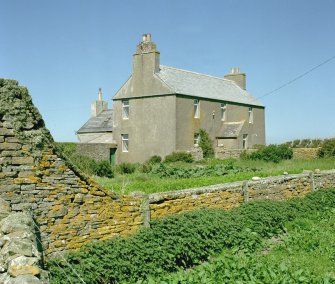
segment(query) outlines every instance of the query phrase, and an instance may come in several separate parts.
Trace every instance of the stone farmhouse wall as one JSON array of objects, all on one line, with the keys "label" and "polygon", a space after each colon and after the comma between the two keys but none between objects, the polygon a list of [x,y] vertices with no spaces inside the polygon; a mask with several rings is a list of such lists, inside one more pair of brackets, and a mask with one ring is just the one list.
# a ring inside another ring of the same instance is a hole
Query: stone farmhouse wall
[{"label": "stone farmhouse wall", "polygon": [[135,233],[140,227],[148,226],[151,219],[200,208],[222,208],[229,209],[254,199],[273,199],[282,200],[295,196],[302,196],[311,191],[323,188],[335,187],[335,170],[315,173],[307,172],[297,175],[290,175],[268,178],[245,182],[236,182],[180,191],[147,195],[139,193],[123,196],[102,188],[71,165],[53,145],[53,141],[38,111],[34,106],[26,88],[20,87],[16,81],[0,79],[0,198],[8,202],[9,209],[16,214],[27,212],[33,217],[36,224],[35,232],[38,237],[44,257],[58,256],[67,250],[73,250],[93,241],[110,239],[117,235],[125,236]]},{"label": "stone farmhouse wall", "polygon": [[76,146],[76,153],[79,155],[87,156],[97,161],[107,160],[108,162],[110,159],[110,154],[111,148],[115,148],[115,144],[105,143],[77,143]]}]

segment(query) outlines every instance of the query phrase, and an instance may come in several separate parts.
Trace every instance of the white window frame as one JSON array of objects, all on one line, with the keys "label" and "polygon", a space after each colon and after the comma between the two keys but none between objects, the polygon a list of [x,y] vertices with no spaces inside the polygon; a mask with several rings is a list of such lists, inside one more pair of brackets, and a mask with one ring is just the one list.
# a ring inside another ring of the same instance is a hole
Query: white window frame
[{"label": "white window frame", "polygon": [[253,107],[249,107],[248,112],[248,120],[251,125],[253,122]]},{"label": "white window frame", "polygon": [[200,140],[200,133],[194,133],[194,146],[199,146]]},{"label": "white window frame", "polygon": [[129,135],[127,134],[121,134],[121,140],[122,148],[122,152],[129,152]]},{"label": "white window frame", "polygon": [[227,111],[227,104],[225,103],[221,103],[221,119],[222,121],[226,121]]},{"label": "white window frame", "polygon": [[247,149],[248,147],[248,134],[243,134],[242,139],[243,139],[242,142],[242,147],[243,149]]},{"label": "white window frame", "polygon": [[125,119],[129,119],[129,100],[122,100],[122,118]]},{"label": "white window frame", "polygon": [[194,99],[194,118],[199,118],[200,116],[200,104],[199,99]]}]

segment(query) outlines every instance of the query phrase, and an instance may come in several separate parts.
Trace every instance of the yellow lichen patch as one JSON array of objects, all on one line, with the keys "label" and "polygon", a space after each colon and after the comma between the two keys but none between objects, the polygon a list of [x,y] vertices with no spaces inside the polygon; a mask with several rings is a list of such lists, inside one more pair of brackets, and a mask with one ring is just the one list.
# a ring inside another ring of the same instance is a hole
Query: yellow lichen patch
[{"label": "yellow lichen patch", "polygon": [[64,164],[60,166],[59,166],[57,170],[60,172],[63,172],[67,170],[67,168],[65,164]]},{"label": "yellow lichen patch", "polygon": [[19,177],[14,179],[14,184],[31,184],[38,183],[42,180],[41,179],[35,176],[29,176],[27,177]]}]

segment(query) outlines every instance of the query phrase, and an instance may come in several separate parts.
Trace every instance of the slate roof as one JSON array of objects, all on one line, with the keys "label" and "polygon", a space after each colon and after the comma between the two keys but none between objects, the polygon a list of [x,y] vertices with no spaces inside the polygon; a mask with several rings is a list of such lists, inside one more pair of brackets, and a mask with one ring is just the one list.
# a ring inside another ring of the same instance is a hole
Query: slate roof
[{"label": "slate roof", "polygon": [[194,97],[200,97],[213,99],[217,100],[234,102],[251,105],[260,106],[264,106],[264,105],[247,92],[241,88],[234,82],[227,79],[189,71],[166,66],[160,65],[160,71],[154,74],[160,79],[170,88],[173,93],[186,95]]},{"label": "slate roof", "polygon": [[239,136],[240,131],[241,131],[245,121],[243,120],[244,121],[236,122],[226,122],[222,125],[218,135],[216,136],[219,138],[235,138]]},{"label": "slate roof", "polygon": [[112,132],[113,130],[113,111],[114,110],[110,109],[102,112],[97,116],[96,117],[92,117],[76,132],[79,133],[87,133],[108,132]]}]

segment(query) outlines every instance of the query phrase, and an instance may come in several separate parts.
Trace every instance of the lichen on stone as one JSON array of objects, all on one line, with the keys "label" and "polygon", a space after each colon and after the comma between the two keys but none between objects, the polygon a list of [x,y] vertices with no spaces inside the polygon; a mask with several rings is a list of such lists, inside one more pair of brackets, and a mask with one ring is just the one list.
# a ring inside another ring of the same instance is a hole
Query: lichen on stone
[{"label": "lichen on stone", "polygon": [[[45,124],[38,110],[33,104],[31,97],[26,87],[20,86],[16,80],[4,79],[0,78],[0,117],[7,121],[9,121],[18,137],[32,146],[34,150],[41,150],[45,144],[54,142],[50,133],[45,127]],[[39,151],[32,151],[38,156]]]}]

